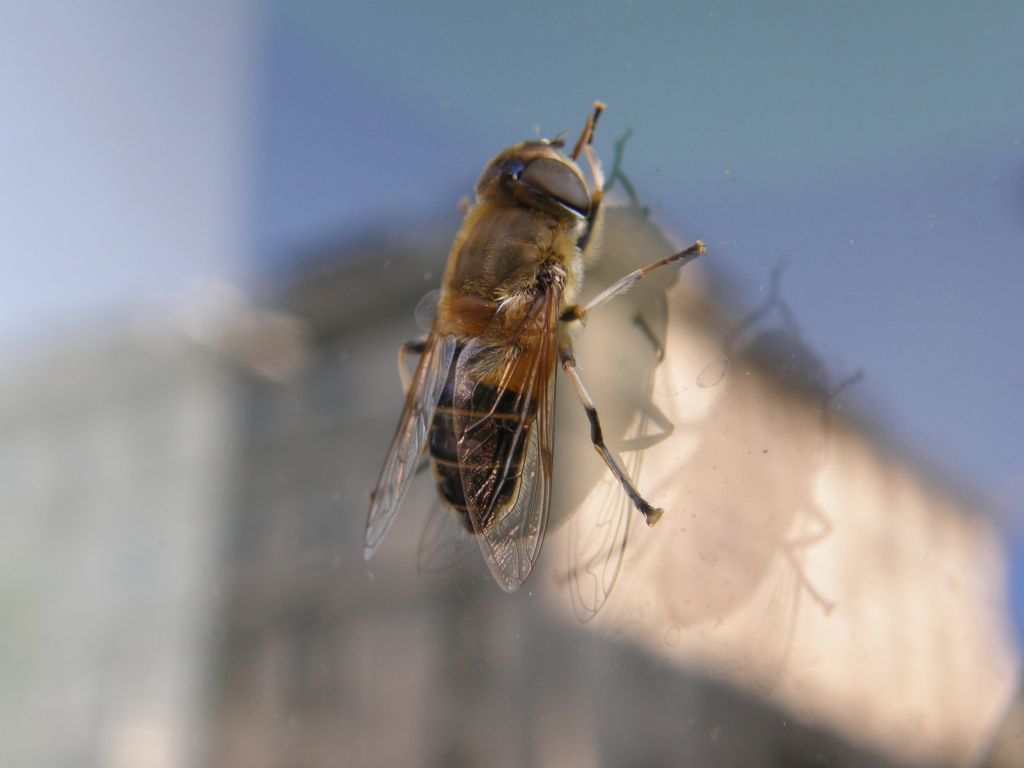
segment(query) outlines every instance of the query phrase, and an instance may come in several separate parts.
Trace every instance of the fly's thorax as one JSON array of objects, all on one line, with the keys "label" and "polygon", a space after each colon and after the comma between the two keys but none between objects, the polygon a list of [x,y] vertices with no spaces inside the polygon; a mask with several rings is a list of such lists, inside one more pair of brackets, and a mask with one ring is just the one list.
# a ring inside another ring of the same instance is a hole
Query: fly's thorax
[{"label": "fly's thorax", "polygon": [[529,343],[543,333],[535,318],[529,317],[537,302],[544,295],[536,285],[528,291],[523,291],[494,302],[472,294],[452,294],[442,297],[437,316],[435,329],[438,334],[454,336],[463,342],[475,339],[488,346],[497,347],[515,343]]},{"label": "fly's thorax", "polygon": [[[504,326],[514,327],[518,317],[527,312],[543,287],[542,278],[544,271],[553,267],[561,273],[563,297],[571,302],[577,293],[583,277],[583,260],[577,244],[586,227],[585,222],[575,219],[558,218],[515,204],[480,201],[470,211],[453,245],[446,269],[438,311],[439,330],[463,338],[480,335],[487,329],[502,332]],[[498,328],[492,328],[492,321],[501,309]]]},{"label": "fly's thorax", "polygon": [[468,212],[448,257],[437,316],[437,330],[464,339],[482,335],[496,337],[515,331],[518,319],[528,313],[534,302],[545,290],[545,280],[557,271],[563,304],[575,300],[582,282],[584,262],[579,245],[586,232],[593,198],[580,170],[572,159],[559,153],[560,143],[536,141],[520,143],[498,154],[487,165],[476,186],[476,202]]},{"label": "fly's thorax", "polygon": [[445,277],[446,288],[477,295],[496,300],[522,286],[542,263],[553,259],[560,261],[570,258],[583,231],[581,222],[562,220],[518,205],[478,203],[467,217],[451,251]]}]

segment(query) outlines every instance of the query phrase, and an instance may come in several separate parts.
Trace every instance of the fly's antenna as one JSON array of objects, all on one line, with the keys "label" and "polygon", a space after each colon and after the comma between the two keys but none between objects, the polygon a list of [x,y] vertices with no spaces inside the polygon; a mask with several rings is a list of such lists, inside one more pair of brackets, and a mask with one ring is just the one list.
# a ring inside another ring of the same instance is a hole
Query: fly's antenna
[{"label": "fly's antenna", "polygon": [[552,139],[546,140],[549,146],[556,148],[560,148],[564,146],[564,137],[568,130],[569,129],[563,129]]}]

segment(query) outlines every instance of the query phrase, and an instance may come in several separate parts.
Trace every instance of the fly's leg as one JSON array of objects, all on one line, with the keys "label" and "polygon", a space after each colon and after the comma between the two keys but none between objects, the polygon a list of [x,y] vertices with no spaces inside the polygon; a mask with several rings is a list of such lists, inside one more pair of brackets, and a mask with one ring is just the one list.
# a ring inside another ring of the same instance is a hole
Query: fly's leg
[{"label": "fly's leg", "polygon": [[398,366],[403,388],[403,393],[407,393],[411,384],[411,377],[409,373],[405,362],[408,355],[413,354],[421,355],[425,349],[426,345],[426,339],[407,341],[400,346],[398,353]]},{"label": "fly's leg", "polygon": [[593,111],[589,117],[571,155],[572,160],[577,160],[581,152],[585,155],[593,183],[590,206],[586,219],[587,227],[585,232],[578,242],[578,246],[583,253],[586,261],[591,255],[590,244],[600,241],[597,235],[600,230],[601,219],[600,215],[604,192],[604,174],[600,163],[592,147],[593,136],[599,118],[606,106],[600,102],[595,102]]},{"label": "fly's leg", "polygon": [[598,120],[603,112],[606,108],[605,104],[601,102],[594,102],[593,111],[588,117],[587,121],[583,130],[573,149],[571,156],[571,160],[577,160],[581,152],[587,147],[591,145]]},{"label": "fly's leg", "polygon": [[846,389],[862,381],[865,377],[863,370],[859,368],[856,371],[843,379],[830,390],[828,397],[830,401]]},{"label": "fly's leg", "polygon": [[636,270],[628,274],[603,291],[586,304],[569,306],[562,314],[560,319],[565,322],[582,320],[589,312],[629,289],[633,284],[655,270],[671,263],[678,262],[683,266],[699,256],[706,253],[706,249],[703,243],[699,240],[691,246],[677,253],[659,260],[645,267]]},{"label": "fly's leg", "polygon": [[621,183],[629,199],[631,205],[642,213],[645,219],[649,213],[647,206],[642,205],[635,187],[622,169],[622,162],[625,146],[631,136],[633,128],[629,128],[621,138],[614,142],[614,155],[611,170],[608,175],[608,182],[604,191],[609,191],[617,181]]},{"label": "fly's leg", "polygon": [[626,452],[646,450],[659,444],[674,432],[675,426],[671,420],[651,401],[636,404],[638,409],[645,422],[650,420],[659,431],[654,434],[644,434],[623,440],[620,450]]},{"label": "fly's leg", "polygon": [[781,548],[784,555],[794,569],[800,586],[804,588],[827,617],[835,607],[835,603],[829,600],[813,585],[805,571],[803,561],[799,554],[829,537],[833,530],[830,520],[820,508],[813,504],[809,507],[810,517],[818,526],[818,530],[783,542]]},{"label": "fly's leg", "polygon": [[[591,245],[599,239],[595,236],[599,231],[601,206],[604,194],[604,174],[599,161],[592,147],[593,136],[599,118],[606,107],[602,102],[594,102],[594,109],[573,149],[571,160],[577,160],[582,152],[585,156],[593,179],[594,189],[592,193],[590,210],[587,216],[588,228],[577,244],[587,261],[592,256]],[[582,320],[586,313],[625,291],[634,283],[659,267],[679,261],[681,266],[706,252],[703,242],[697,241],[691,247],[628,274],[583,306],[571,306],[564,311],[561,317],[563,321]],[[617,157],[621,157],[621,148],[629,134],[616,146]]]},{"label": "fly's leg", "polygon": [[657,363],[661,363],[664,359],[664,347],[651,328],[643,316],[638,311],[633,320],[634,324],[645,338],[653,347],[656,357]]},{"label": "fly's leg", "polygon": [[663,509],[654,507],[641,496],[615,456],[606,446],[597,410],[578,373],[570,342],[564,338],[559,351],[562,368],[572,382],[589,420],[591,429],[591,439],[595,449],[621,485],[639,512],[643,515],[648,526],[654,525],[664,513]]}]

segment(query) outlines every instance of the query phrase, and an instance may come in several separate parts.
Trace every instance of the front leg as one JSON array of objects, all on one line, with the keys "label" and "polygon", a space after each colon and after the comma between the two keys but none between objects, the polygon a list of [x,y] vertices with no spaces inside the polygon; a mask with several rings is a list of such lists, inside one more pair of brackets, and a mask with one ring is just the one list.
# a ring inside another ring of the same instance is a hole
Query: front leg
[{"label": "front leg", "polygon": [[592,258],[594,245],[600,240],[599,234],[602,220],[601,212],[604,194],[604,174],[600,163],[592,146],[593,135],[599,118],[606,107],[602,102],[595,102],[593,110],[570,156],[574,161],[578,159],[581,152],[585,154],[593,184],[589,210],[586,218],[587,224],[586,230],[577,244],[586,262]]},{"label": "front leg", "polygon": [[623,293],[636,282],[655,270],[670,263],[679,262],[681,267],[707,252],[702,241],[697,240],[694,244],[680,252],[661,259],[653,263],[628,274],[603,291],[584,305],[573,305],[564,310],[560,318],[564,323],[584,319],[587,313]]}]

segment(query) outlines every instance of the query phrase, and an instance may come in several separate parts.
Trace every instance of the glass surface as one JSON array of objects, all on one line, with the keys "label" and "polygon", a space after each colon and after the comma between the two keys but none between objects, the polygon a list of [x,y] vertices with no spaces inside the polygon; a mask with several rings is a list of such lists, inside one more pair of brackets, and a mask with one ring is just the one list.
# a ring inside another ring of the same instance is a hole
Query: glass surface
[{"label": "glass surface", "polygon": [[[1023,11],[1018,4],[902,3],[302,4],[229,2],[212,5],[6,4],[0,10],[0,245],[7,287],[0,317],[0,765],[422,765],[1021,765],[1021,636],[1024,631],[1024,353],[1015,336],[1024,323],[1024,188]],[[546,544],[530,580],[514,595],[497,588],[476,545],[435,501],[430,471],[416,479],[377,555],[362,559],[367,503],[403,405],[395,352],[429,323],[449,250],[479,172],[498,150],[539,135],[575,141],[594,99],[607,103],[593,143],[608,175],[610,209],[600,261],[587,270],[584,300],[630,271],[700,239],[709,253],[681,270],[668,266],[594,313],[576,337],[576,357],[612,450],[665,519],[649,529],[616,495],[571,384],[558,384],[552,512]],[[580,605],[615,584],[596,618]],[[614,522],[631,524],[620,566]]]}]

